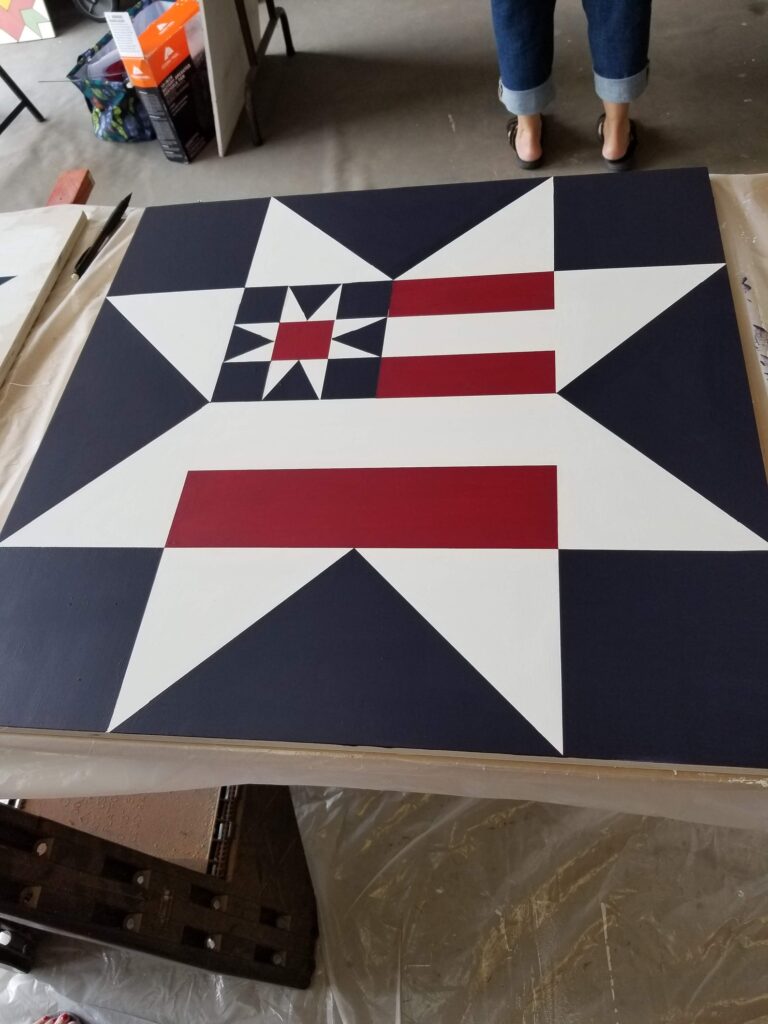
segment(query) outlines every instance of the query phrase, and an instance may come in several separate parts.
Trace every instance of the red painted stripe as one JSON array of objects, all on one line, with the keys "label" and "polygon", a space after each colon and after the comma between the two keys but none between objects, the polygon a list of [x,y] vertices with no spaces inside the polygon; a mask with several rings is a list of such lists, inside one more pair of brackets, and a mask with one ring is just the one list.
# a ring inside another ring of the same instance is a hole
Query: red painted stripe
[{"label": "red painted stripe", "polygon": [[556,392],[555,375],[555,353],[549,351],[489,354],[476,354],[452,356],[424,356],[386,357],[381,360],[377,391],[378,398],[552,393]]},{"label": "red painted stripe", "polygon": [[549,272],[395,281],[392,288],[389,317],[536,310],[554,309],[554,273]]},{"label": "red painted stripe", "polygon": [[515,466],[511,467],[471,467],[197,471],[188,473],[167,543],[168,547],[392,547],[415,548],[557,548],[556,466]]}]

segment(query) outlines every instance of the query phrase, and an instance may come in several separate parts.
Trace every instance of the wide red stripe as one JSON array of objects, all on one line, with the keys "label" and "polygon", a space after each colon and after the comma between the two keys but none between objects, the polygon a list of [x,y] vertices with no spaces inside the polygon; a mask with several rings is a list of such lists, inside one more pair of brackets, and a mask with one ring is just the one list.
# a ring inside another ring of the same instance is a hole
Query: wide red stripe
[{"label": "wide red stripe", "polygon": [[377,398],[554,393],[556,389],[555,380],[555,353],[550,351],[488,354],[475,354],[451,356],[422,356],[386,357],[381,360],[377,389]]},{"label": "wide red stripe", "polygon": [[554,274],[550,272],[395,281],[392,288],[389,313],[390,317],[554,309]]},{"label": "wide red stripe", "polygon": [[168,547],[391,547],[414,548],[557,548],[556,466],[494,467],[324,469],[235,471],[193,471],[188,473],[167,543]]}]

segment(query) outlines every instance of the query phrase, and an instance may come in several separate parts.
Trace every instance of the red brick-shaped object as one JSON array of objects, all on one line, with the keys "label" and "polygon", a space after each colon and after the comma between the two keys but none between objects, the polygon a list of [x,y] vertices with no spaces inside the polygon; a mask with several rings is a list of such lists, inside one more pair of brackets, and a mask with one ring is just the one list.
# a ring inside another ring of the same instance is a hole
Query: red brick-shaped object
[{"label": "red brick-shaped object", "polygon": [[87,202],[94,186],[94,180],[88,168],[79,168],[63,172],[59,176],[47,201],[46,206],[73,204],[83,204]]}]

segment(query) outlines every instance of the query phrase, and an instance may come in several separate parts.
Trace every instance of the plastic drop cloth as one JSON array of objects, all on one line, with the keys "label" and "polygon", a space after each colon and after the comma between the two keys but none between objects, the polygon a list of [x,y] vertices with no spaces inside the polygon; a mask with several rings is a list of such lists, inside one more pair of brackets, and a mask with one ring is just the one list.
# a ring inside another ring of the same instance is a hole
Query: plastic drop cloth
[{"label": "plastic drop cloth", "polygon": [[34,978],[0,971],[0,1022],[21,1024],[60,1007],[80,1013],[87,1024],[369,1024],[596,1024],[754,1024],[768,1020],[768,838],[764,834],[537,803],[300,788],[293,795],[320,907],[320,966],[307,993],[207,974],[194,969],[58,938],[47,939]]}]

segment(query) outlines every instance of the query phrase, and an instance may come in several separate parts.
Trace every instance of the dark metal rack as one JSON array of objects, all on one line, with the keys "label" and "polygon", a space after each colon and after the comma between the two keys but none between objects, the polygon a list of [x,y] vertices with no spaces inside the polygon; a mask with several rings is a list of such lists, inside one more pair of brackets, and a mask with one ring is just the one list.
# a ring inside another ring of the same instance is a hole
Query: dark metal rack
[{"label": "dark metal rack", "polygon": [[287,57],[295,56],[295,51],[287,15],[283,7],[275,7],[275,0],[266,0],[268,22],[258,46],[254,42],[249,20],[244,0],[234,0],[240,24],[249,64],[245,85],[245,108],[249,123],[252,142],[255,147],[264,143],[256,110],[256,89],[258,74],[275,29],[279,23],[282,29]]},{"label": "dark metal rack", "polygon": [[313,973],[317,922],[315,900],[288,787],[247,786],[226,788],[223,794],[213,841],[211,865],[215,873],[196,872],[8,806],[0,806],[0,962],[24,971],[32,969],[41,931],[65,934],[108,945],[134,950],[212,971],[300,988],[308,987]]}]

